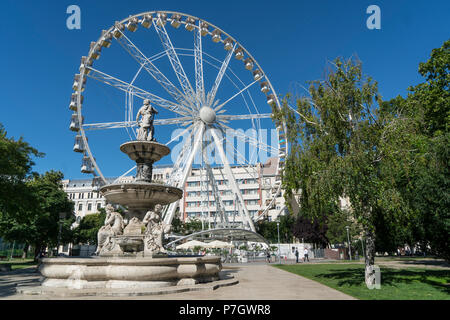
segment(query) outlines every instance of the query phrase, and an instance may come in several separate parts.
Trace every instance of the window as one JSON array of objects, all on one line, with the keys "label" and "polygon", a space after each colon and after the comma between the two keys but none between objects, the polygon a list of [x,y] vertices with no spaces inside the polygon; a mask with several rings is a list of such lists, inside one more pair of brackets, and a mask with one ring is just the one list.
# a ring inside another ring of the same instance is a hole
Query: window
[{"label": "window", "polygon": [[81,216],[77,216],[76,219],[76,223],[79,224],[81,220]]},{"label": "window", "polygon": [[82,211],[83,207],[84,206],[80,203],[78,206],[78,211]]},{"label": "window", "polygon": [[187,207],[199,207],[201,203],[200,201],[194,201],[190,202],[187,202]]},{"label": "window", "polygon": [[100,210],[101,208],[101,203],[97,203],[97,210]]},{"label": "window", "polygon": [[92,211],[92,203],[88,203],[88,209],[86,210],[91,211]]}]

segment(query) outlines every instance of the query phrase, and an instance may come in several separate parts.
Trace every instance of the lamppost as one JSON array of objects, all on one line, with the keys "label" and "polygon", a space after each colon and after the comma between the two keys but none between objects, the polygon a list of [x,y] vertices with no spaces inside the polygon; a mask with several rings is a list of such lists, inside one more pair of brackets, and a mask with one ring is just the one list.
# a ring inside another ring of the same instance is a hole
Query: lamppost
[{"label": "lamppost", "polygon": [[278,241],[278,252],[279,264],[281,264],[280,248],[280,240],[279,225],[279,221],[277,221],[277,225]]},{"label": "lamppost", "polygon": [[350,239],[349,234],[349,226],[344,227],[346,228],[347,232],[348,242],[349,250],[349,254],[350,260],[352,260],[351,247]]},{"label": "lamppost", "polygon": [[58,220],[59,228],[58,236],[57,247],[56,254],[58,257],[59,252],[59,248],[61,240],[62,226],[62,219],[64,219],[66,215],[66,213],[62,212],[60,213],[59,214],[59,222]]}]

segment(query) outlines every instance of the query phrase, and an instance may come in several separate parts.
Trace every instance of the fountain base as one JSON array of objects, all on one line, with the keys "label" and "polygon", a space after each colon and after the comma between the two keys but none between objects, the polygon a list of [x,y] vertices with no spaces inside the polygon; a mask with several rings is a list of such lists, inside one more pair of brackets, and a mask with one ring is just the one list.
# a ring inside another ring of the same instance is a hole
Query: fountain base
[{"label": "fountain base", "polygon": [[141,258],[125,257],[63,258],[44,258],[39,268],[40,273],[46,278],[40,286],[45,287],[75,289],[111,289],[115,288],[128,289],[146,289],[160,287],[191,285],[219,280],[219,273],[222,268],[220,257],[213,256],[203,257],[160,257],[156,259],[145,257]]}]

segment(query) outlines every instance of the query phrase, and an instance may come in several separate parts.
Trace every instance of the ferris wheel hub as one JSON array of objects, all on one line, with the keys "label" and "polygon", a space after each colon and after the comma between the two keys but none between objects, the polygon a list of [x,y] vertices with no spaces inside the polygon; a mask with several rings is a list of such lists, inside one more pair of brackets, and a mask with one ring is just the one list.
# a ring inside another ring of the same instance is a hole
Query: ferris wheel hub
[{"label": "ferris wheel hub", "polygon": [[199,114],[200,118],[203,122],[207,124],[211,124],[215,122],[216,118],[216,114],[214,110],[210,107],[206,106],[204,106],[200,109]]}]

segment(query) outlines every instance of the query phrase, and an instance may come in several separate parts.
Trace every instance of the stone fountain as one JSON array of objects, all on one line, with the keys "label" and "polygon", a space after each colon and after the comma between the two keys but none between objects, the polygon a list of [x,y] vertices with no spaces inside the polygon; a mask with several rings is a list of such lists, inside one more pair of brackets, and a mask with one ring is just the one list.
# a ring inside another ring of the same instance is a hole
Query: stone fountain
[{"label": "stone fountain", "polygon": [[103,186],[100,191],[109,203],[122,205],[127,208],[125,219],[110,204],[106,206],[107,215],[104,226],[98,231],[98,245],[96,256],[85,258],[43,258],[38,271],[46,278],[41,285],[42,288],[96,289],[126,289],[130,290],[189,285],[219,280],[219,272],[222,268],[220,257],[169,257],[163,246],[164,235],[169,231],[171,226],[164,223],[161,216],[162,206],[178,201],[182,196],[183,190],[161,183],[152,182],[152,165],[171,152],[167,146],[154,141],[153,119],[157,112],[146,99],[137,116],[138,128],[136,141],[131,141],[121,145],[120,150],[136,163],[137,173],[133,182],[115,183]]}]

